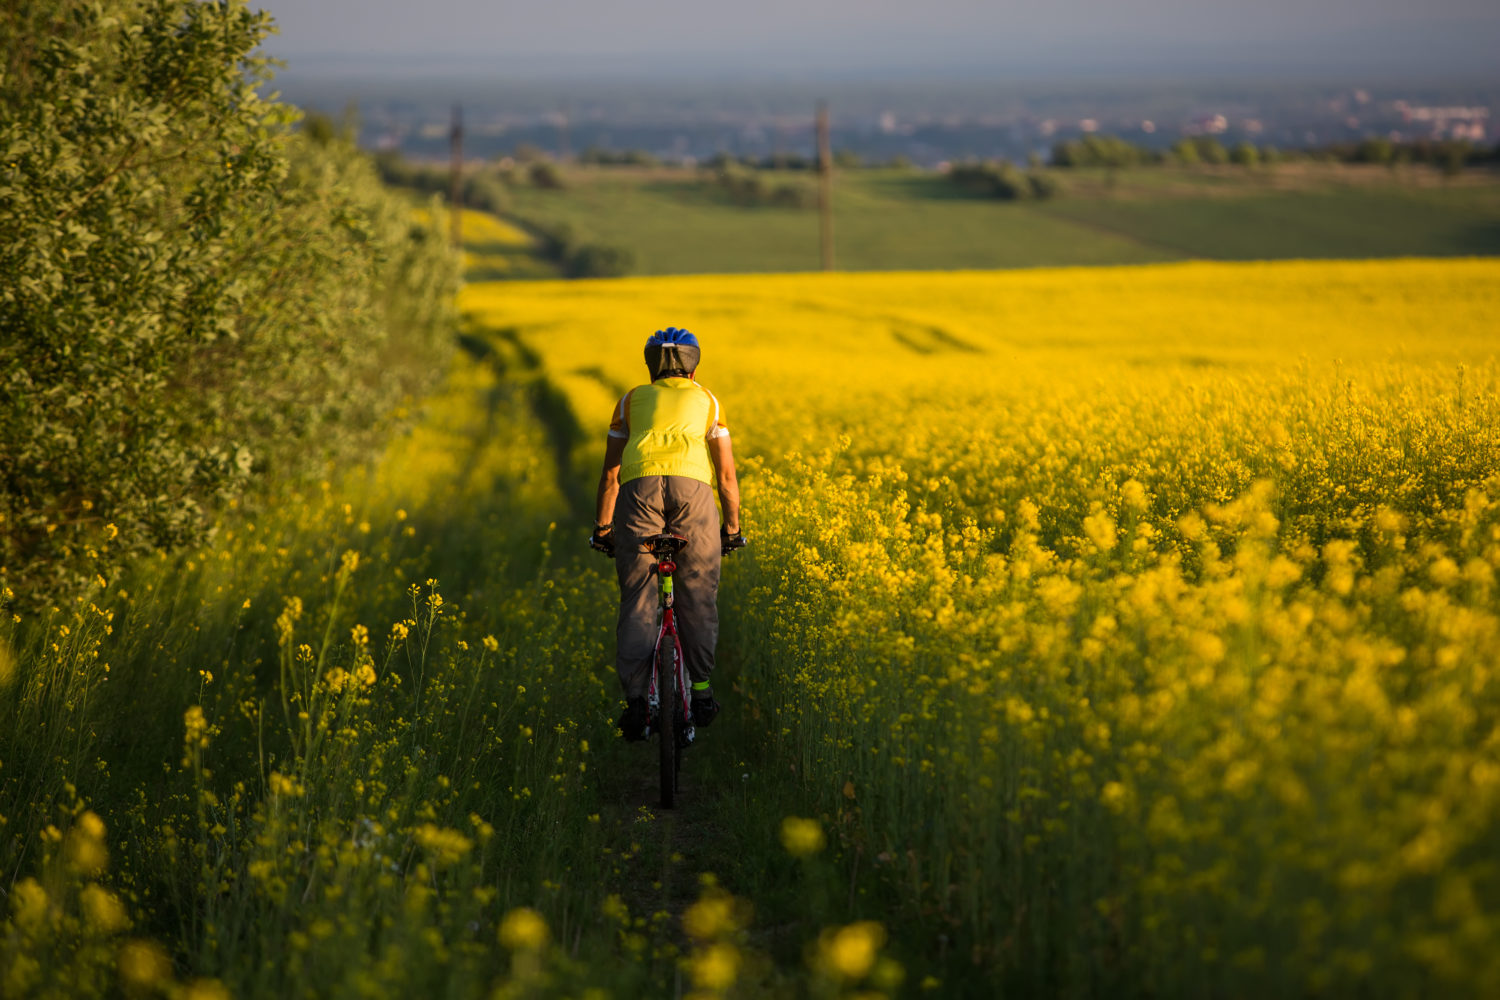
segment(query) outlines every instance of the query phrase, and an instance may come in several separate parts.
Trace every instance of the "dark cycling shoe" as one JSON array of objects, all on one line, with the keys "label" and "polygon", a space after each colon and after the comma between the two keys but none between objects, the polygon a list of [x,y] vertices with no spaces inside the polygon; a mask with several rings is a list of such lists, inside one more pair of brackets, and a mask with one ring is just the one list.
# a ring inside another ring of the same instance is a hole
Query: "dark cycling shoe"
[{"label": "dark cycling shoe", "polygon": [[645,697],[636,697],[629,700],[627,707],[618,721],[618,727],[626,741],[643,741],[646,737],[646,728],[649,721],[649,710]]},{"label": "dark cycling shoe", "polygon": [[717,715],[722,707],[710,693],[705,697],[694,696],[691,700],[692,716],[694,727],[706,727],[710,725]]}]

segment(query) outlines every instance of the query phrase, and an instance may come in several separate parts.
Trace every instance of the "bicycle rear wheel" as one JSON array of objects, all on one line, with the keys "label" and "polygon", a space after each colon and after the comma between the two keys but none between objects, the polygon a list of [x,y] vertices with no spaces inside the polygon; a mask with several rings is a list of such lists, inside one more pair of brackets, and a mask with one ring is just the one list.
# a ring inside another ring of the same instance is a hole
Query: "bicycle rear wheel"
[{"label": "bicycle rear wheel", "polygon": [[667,809],[674,808],[677,773],[677,766],[679,759],[676,730],[676,715],[678,698],[676,673],[674,661],[675,642],[670,641],[672,636],[663,636],[658,648],[656,664],[659,700],[658,735],[660,754],[661,807]]}]

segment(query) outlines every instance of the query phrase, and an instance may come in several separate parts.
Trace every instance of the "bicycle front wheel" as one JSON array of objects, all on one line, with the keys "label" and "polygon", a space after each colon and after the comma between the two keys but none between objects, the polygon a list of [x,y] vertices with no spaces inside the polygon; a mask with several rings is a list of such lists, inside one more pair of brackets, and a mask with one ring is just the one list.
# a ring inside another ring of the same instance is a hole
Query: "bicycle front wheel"
[{"label": "bicycle front wheel", "polygon": [[660,754],[661,807],[667,809],[674,808],[678,757],[676,726],[676,711],[679,697],[674,659],[675,643],[670,635],[664,635],[658,647],[656,664],[659,701],[658,735]]}]

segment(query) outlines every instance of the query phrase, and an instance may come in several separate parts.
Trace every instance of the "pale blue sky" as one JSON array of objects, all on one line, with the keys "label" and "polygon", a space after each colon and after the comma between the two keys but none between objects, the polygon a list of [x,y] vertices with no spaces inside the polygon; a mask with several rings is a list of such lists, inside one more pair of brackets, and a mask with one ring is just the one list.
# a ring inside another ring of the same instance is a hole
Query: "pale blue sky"
[{"label": "pale blue sky", "polygon": [[1476,69],[1500,64],[1500,4],[1493,0],[1153,0],[744,0],[732,3],[721,0],[530,0],[259,0],[280,24],[281,34],[268,48],[295,63],[328,56],[399,56],[428,61],[450,57],[510,56],[530,70],[550,68],[559,71],[646,65],[776,70],[814,60],[842,70],[896,65],[911,69],[1007,62],[1065,67],[1109,53],[1118,56],[1135,51],[1148,63],[1170,59],[1174,52],[1243,62],[1316,61],[1320,53],[1349,60],[1352,50],[1370,53],[1370,58]]}]

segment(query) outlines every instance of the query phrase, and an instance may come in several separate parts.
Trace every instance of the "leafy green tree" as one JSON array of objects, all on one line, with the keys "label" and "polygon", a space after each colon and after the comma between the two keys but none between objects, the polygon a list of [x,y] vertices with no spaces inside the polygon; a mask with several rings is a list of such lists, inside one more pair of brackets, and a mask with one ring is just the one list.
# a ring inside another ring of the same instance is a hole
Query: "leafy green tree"
[{"label": "leafy green tree", "polygon": [[1211,136],[1198,136],[1194,143],[1200,160],[1204,163],[1216,165],[1223,165],[1230,162],[1229,153],[1219,141]]},{"label": "leafy green tree", "polygon": [[1467,164],[1471,151],[1469,145],[1465,142],[1448,142],[1443,144],[1438,157],[1438,162],[1445,177],[1451,177],[1456,176],[1462,172]]},{"label": "leafy green tree", "polygon": [[1361,141],[1354,152],[1353,158],[1355,162],[1386,165],[1393,161],[1395,154],[1395,147],[1388,139],[1375,137]]},{"label": "leafy green tree", "polygon": [[565,262],[565,275],[570,278],[620,277],[630,273],[634,266],[634,256],[628,249],[602,244],[585,244],[578,247],[569,254]]},{"label": "leafy green tree", "polygon": [[501,213],[509,210],[512,202],[511,190],[496,172],[479,172],[470,174],[465,178],[462,199],[465,206],[492,213]]},{"label": "leafy green tree", "polygon": [[1031,178],[1007,160],[1002,160],[954,165],[948,173],[949,180],[960,188],[973,194],[1005,200],[1017,200],[1030,197],[1038,191]]},{"label": "leafy green tree", "polygon": [[1189,138],[1183,138],[1174,143],[1171,149],[1171,154],[1179,164],[1187,166],[1195,165],[1201,162],[1201,158],[1197,144]]},{"label": "leafy green tree", "polygon": [[1261,161],[1260,153],[1254,144],[1247,141],[1241,141],[1230,151],[1230,159],[1234,164],[1247,167],[1257,167]]},{"label": "leafy green tree", "polygon": [[562,190],[565,186],[560,170],[553,163],[543,160],[539,160],[531,163],[528,172],[528,177],[532,185],[537,188],[547,190]]},{"label": "leafy green tree", "polygon": [[240,496],[259,471],[305,469],[359,437],[344,429],[372,422],[390,396],[410,390],[409,365],[392,365],[388,350],[409,355],[419,371],[446,347],[443,293],[455,280],[451,256],[382,191],[367,160],[342,139],[293,134],[294,110],[260,96],[268,65],[254,54],[271,23],[240,0],[211,4],[182,0],[45,0],[0,11],[4,82],[0,97],[0,441],[0,575],[33,602],[84,585],[132,552],[176,546],[200,536],[218,505]]},{"label": "leafy green tree", "polygon": [[1134,166],[1151,161],[1152,155],[1149,150],[1115,136],[1089,134],[1080,139],[1066,140],[1055,144],[1052,153],[1052,165],[1060,167],[1099,167],[1120,168]]},{"label": "leafy green tree", "polygon": [[1057,196],[1061,190],[1061,186],[1055,175],[1042,169],[1032,169],[1026,174],[1031,196],[1039,200],[1045,200]]}]

